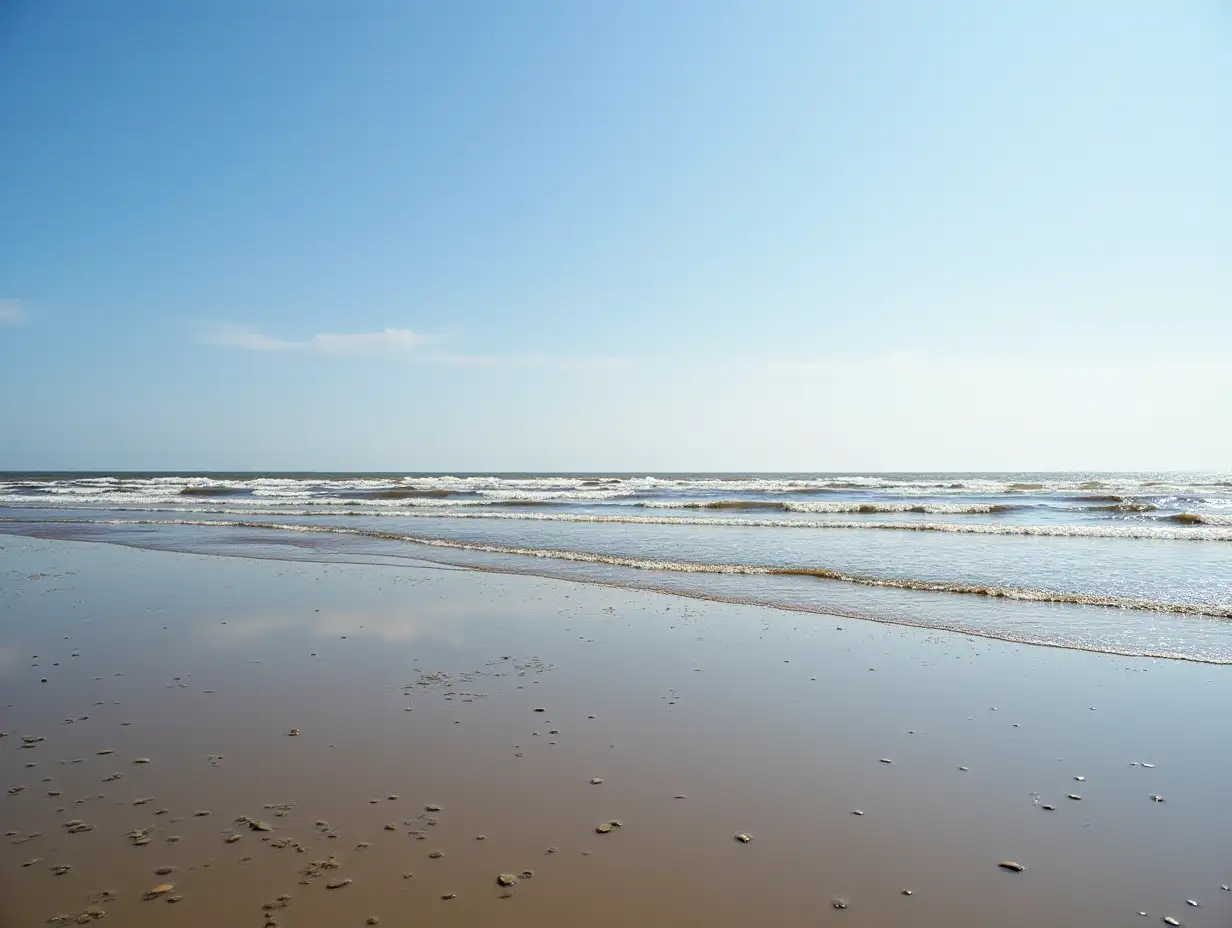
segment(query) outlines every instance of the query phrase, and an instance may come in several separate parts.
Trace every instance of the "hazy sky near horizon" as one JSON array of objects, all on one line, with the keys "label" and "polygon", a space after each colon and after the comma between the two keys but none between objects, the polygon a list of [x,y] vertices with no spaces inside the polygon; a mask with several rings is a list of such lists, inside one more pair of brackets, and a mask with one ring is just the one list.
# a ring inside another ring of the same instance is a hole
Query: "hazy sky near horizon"
[{"label": "hazy sky near horizon", "polygon": [[753,470],[1232,469],[1232,7],[1218,0],[1042,0],[1036,3],[780,0],[469,0],[462,2],[16,1],[0,5],[0,469]]}]

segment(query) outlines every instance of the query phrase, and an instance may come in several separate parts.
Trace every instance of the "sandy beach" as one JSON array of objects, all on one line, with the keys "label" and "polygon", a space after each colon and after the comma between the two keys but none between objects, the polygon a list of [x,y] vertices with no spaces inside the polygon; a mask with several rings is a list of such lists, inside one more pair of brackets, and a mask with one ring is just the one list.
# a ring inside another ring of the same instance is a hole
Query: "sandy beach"
[{"label": "sandy beach", "polygon": [[0,537],[0,763],[5,841],[0,850],[4,928],[103,920],[120,925],[407,925],[673,924],[1040,925],[1225,924],[1232,913],[1225,826],[1232,801],[1218,719],[1228,695],[1226,668],[1030,647],[929,631],[544,579],[425,566],[326,565],[134,550],[115,545]]}]

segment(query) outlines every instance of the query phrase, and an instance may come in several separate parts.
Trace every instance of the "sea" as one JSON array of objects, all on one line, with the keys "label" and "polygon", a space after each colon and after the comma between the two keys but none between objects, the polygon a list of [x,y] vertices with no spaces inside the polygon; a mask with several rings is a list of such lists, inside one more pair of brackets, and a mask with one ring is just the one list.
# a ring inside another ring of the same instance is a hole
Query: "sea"
[{"label": "sea", "polygon": [[409,570],[425,566],[532,574],[589,583],[656,590],[684,597],[759,604],[796,614],[795,621],[867,620],[1047,646],[1168,659],[1232,664],[1232,473],[513,473],[489,474],[343,473],[28,473],[0,473],[0,534],[61,538],[203,554],[322,562],[382,564]]}]

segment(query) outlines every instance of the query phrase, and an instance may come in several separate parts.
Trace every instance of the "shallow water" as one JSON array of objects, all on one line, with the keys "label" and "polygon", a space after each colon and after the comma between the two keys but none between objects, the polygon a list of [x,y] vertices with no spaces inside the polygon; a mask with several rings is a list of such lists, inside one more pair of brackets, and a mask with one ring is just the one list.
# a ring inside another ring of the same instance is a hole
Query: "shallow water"
[{"label": "shallow water", "polygon": [[298,546],[301,558],[349,559],[366,549],[452,563],[680,592],[690,595],[957,630],[1040,644],[1218,662],[1232,660],[1232,485],[1228,475],[1153,474],[713,475],[606,476],[602,475],[8,475],[0,479],[0,532],[40,532],[189,551],[235,544],[252,557],[270,533],[282,533],[273,550]]}]

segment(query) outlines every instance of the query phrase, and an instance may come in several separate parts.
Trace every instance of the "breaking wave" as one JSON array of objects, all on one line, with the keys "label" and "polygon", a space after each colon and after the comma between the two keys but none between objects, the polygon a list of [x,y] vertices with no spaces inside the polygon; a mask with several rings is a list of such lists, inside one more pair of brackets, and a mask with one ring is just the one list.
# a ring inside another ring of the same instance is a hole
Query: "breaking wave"
[{"label": "breaking wave", "polygon": [[938,514],[987,514],[1007,512],[1025,508],[1014,504],[972,503],[936,503],[890,502],[881,503],[851,502],[733,500],[703,501],[649,501],[637,503],[639,507],[661,509],[729,510],[744,511],[774,511],[823,514],[827,513],[880,514],[903,513]]}]

